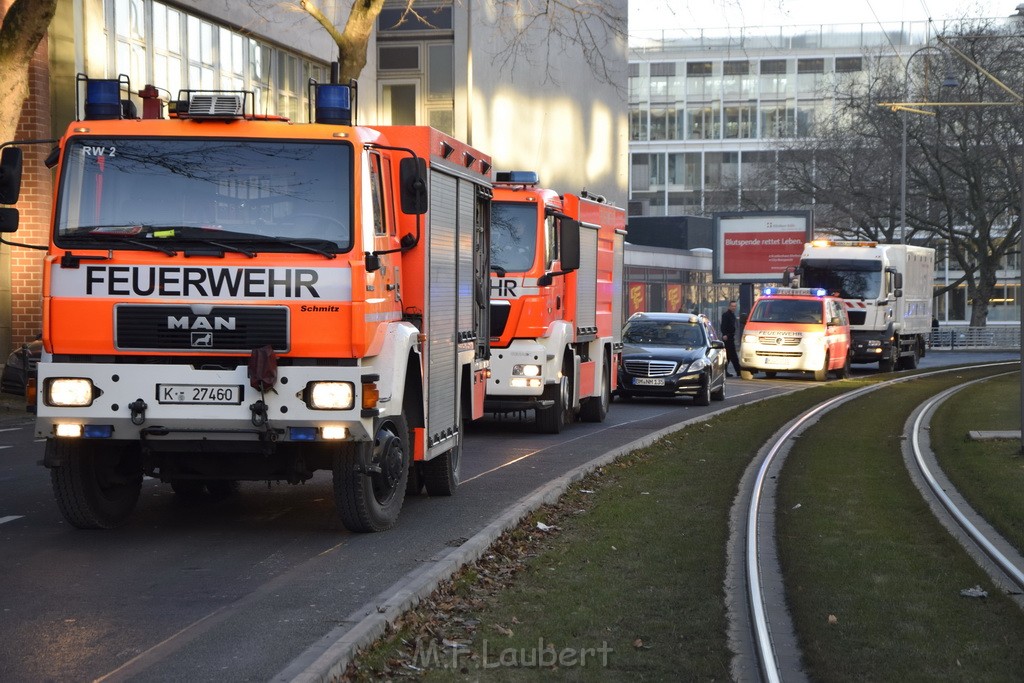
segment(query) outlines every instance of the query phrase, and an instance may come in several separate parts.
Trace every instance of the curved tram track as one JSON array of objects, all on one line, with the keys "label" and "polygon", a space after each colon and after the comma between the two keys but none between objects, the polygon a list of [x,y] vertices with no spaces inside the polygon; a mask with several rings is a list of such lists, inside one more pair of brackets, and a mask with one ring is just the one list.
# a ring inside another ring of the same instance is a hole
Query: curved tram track
[{"label": "curved tram track", "polygon": [[[794,628],[785,604],[784,588],[775,545],[775,498],[777,479],[793,441],[830,411],[877,390],[899,383],[964,368],[960,366],[896,378],[849,392],[819,404],[788,423],[765,445],[745,475],[733,510],[728,583],[733,590],[729,603],[730,633],[737,655],[733,664],[733,679],[748,680],[757,677],[770,683],[781,681],[806,681],[807,677],[801,668],[800,653]],[[911,474],[938,501],[931,507],[938,514],[941,509],[948,514],[947,528],[964,530],[958,536],[975,558],[993,577],[996,583],[1010,591],[1024,591],[1024,560],[954,493],[947,495],[953,489],[935,470],[925,436],[927,421],[937,406],[968,383],[942,392],[918,407],[910,417],[904,441],[905,460],[918,471]],[[971,366],[977,368],[994,367],[1016,363],[991,363]]]}]

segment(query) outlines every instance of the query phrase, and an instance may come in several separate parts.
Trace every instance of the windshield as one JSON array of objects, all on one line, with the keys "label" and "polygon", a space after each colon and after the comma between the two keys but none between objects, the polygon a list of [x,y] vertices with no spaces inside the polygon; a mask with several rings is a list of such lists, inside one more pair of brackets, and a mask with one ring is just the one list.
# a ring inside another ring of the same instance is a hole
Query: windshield
[{"label": "windshield", "polygon": [[623,333],[623,339],[626,343],[680,346],[692,348],[704,346],[704,337],[700,326],[695,323],[652,321],[633,321],[626,324]]},{"label": "windshield", "polygon": [[534,263],[537,237],[538,209],[536,204],[520,202],[500,202],[492,204],[491,215],[491,258],[492,270],[510,272],[523,272],[531,269]]},{"label": "windshield", "polygon": [[811,288],[825,288],[829,293],[838,292],[841,298],[854,299],[870,299],[879,297],[881,284],[881,266],[879,262],[871,262],[838,259],[822,260],[804,260],[801,265],[802,271],[801,286]]},{"label": "windshield", "polygon": [[764,322],[810,324],[821,324],[823,320],[822,301],[818,300],[774,299],[762,299],[756,303],[749,317],[748,322]]},{"label": "windshield", "polygon": [[136,248],[143,239],[165,244],[181,241],[258,242],[261,250],[292,250],[289,241],[315,240],[337,251],[351,248],[351,147],[346,144],[294,141],[157,138],[88,139],[71,139],[65,151],[55,238],[61,246],[81,246],[92,241],[105,248]]}]

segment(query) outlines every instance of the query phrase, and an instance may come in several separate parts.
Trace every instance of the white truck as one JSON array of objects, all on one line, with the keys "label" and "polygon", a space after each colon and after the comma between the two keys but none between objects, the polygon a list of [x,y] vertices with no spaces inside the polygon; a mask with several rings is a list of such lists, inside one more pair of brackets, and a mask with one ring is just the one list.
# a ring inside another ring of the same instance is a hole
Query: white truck
[{"label": "white truck", "polygon": [[934,249],[919,246],[870,242],[816,240],[805,245],[798,270],[801,287],[824,288],[831,294],[842,298],[848,314],[853,341],[853,363],[878,363],[881,371],[888,372],[897,369],[914,369],[925,352],[927,335],[931,332],[934,270]]}]

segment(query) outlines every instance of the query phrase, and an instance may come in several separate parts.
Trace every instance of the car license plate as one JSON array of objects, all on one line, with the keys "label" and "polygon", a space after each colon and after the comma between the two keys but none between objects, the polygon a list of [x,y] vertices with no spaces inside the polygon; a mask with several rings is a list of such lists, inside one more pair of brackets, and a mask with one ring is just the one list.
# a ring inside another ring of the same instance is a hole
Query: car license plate
[{"label": "car license plate", "polygon": [[241,404],[243,395],[243,387],[239,385],[202,385],[180,384],[158,384],[156,388],[157,392],[157,402],[163,404]]},{"label": "car license plate", "polygon": [[666,381],[662,378],[633,378],[634,385],[651,386],[664,386]]}]

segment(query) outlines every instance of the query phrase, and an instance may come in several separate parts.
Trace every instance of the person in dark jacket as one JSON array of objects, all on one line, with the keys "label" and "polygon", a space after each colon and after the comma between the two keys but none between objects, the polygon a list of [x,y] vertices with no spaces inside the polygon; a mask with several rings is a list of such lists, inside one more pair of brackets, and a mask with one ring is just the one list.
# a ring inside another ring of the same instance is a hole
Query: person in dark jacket
[{"label": "person in dark jacket", "polygon": [[[740,364],[736,348],[735,339],[737,331],[737,318],[736,313],[737,303],[735,300],[731,300],[722,315],[720,327],[720,333],[725,344],[728,361],[735,370],[737,376],[740,372]],[[727,371],[727,376],[734,376],[730,373]]]}]

